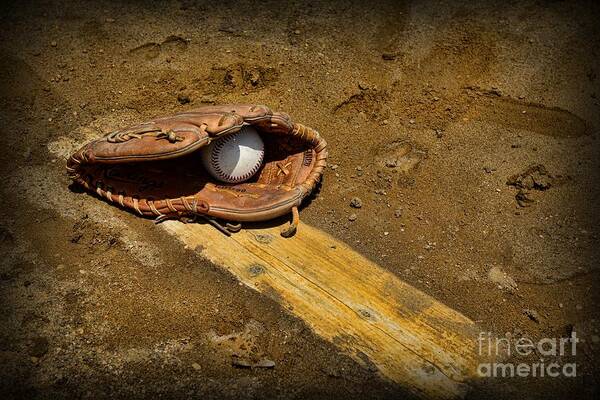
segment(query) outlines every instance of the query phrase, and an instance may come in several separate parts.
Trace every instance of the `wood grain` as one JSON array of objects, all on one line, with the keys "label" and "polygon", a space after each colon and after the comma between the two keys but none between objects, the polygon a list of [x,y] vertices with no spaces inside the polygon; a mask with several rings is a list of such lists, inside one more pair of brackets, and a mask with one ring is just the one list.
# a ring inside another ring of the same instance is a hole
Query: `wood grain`
[{"label": "wood grain", "polygon": [[168,221],[161,225],[170,233],[176,236],[189,248],[194,249],[213,262],[229,271],[245,284],[273,298],[302,320],[320,336],[333,343],[360,363],[370,368],[375,368],[385,377],[399,384],[420,397],[435,398],[451,398],[462,397],[468,388],[468,381],[475,378],[478,361],[476,340],[479,330],[471,320],[406,283],[329,235],[303,223],[294,237],[286,239],[279,236],[279,228],[245,229],[229,238],[207,224],[183,224],[177,221]]}]

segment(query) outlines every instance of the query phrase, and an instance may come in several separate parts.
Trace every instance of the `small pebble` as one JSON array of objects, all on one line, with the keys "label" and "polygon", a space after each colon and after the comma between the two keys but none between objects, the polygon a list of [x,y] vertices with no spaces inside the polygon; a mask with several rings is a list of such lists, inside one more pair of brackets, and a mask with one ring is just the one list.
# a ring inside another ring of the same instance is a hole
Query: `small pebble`
[{"label": "small pebble", "polygon": [[529,319],[537,323],[541,322],[540,321],[540,317],[536,310],[530,309],[524,309],[523,312]]},{"label": "small pebble", "polygon": [[356,220],[357,219],[357,215],[356,213],[352,213],[348,218],[348,220],[352,222]]},{"label": "small pebble", "polygon": [[385,166],[389,168],[393,168],[397,167],[397,160],[393,159],[388,159],[390,160],[385,160]]},{"label": "small pebble", "polygon": [[189,96],[180,94],[177,99],[179,103],[183,105],[186,104],[190,103],[190,100]]},{"label": "small pebble", "polygon": [[360,198],[356,197],[353,197],[350,202],[350,206],[354,208],[361,208],[362,206],[362,202]]}]

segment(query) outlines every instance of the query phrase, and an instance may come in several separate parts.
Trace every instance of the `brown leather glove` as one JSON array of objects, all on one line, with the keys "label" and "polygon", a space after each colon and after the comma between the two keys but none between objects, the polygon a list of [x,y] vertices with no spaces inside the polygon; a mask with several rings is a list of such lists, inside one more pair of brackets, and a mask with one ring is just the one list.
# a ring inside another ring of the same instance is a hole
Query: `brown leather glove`
[{"label": "brown leather glove", "polygon": [[[298,123],[293,123],[288,115],[271,111],[267,106],[242,104],[205,107],[157,119],[122,130],[113,132],[102,138],[86,144],[68,158],[67,169],[70,177],[77,183],[101,197],[144,216],[154,216],[158,222],[170,218],[189,220],[201,216],[227,234],[240,229],[240,222],[269,220],[293,212],[292,224],[281,232],[286,237],[294,234],[299,220],[297,206],[312,192],[322,175],[327,156],[326,143],[315,130]],[[213,180],[203,167],[197,150],[219,137],[238,132],[243,125],[252,125],[258,130],[265,144],[264,163],[256,175],[248,181],[236,184],[224,184]],[[219,220],[231,221],[222,225]]]}]

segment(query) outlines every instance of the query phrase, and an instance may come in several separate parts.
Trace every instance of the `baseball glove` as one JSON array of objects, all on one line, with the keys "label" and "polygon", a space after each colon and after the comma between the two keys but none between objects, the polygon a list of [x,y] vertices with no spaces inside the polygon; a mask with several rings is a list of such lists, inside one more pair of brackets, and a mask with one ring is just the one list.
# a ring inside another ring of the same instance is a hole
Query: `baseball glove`
[{"label": "baseball glove", "polygon": [[[274,112],[264,105],[236,105],[205,107],[157,119],[110,133],[104,137],[88,143],[71,155],[67,163],[68,175],[78,184],[102,198],[145,217],[155,217],[157,222],[172,218],[189,222],[201,217],[228,235],[241,229],[241,222],[270,220],[292,211],[292,222],[282,230],[282,235],[288,237],[294,234],[299,221],[298,206],[314,189],[322,175],[327,155],[326,143],[316,130],[292,121],[287,114]],[[226,184],[215,181],[202,166],[198,150],[218,138],[236,133],[245,125],[250,125],[257,129],[265,145],[264,161],[259,171],[249,181],[235,184]]]}]

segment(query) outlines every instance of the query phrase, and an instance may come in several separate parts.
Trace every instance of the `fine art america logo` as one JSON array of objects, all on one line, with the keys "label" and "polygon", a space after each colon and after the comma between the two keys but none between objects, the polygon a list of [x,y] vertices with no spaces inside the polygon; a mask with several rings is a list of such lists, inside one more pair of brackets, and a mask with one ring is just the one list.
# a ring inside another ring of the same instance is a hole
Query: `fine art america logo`
[{"label": "fine art america logo", "polygon": [[[480,332],[478,339],[478,351],[480,356],[488,357],[494,360],[509,360],[505,362],[499,361],[479,364],[477,372],[481,377],[498,377],[502,378],[513,377],[576,377],[576,362],[562,362],[564,358],[573,359],[576,355],[576,346],[579,341],[574,330],[570,337],[552,338],[543,338],[536,342],[526,337],[513,338],[509,337],[495,338],[491,332]],[[524,358],[530,359],[535,356],[536,362],[521,362],[515,361]]]}]

